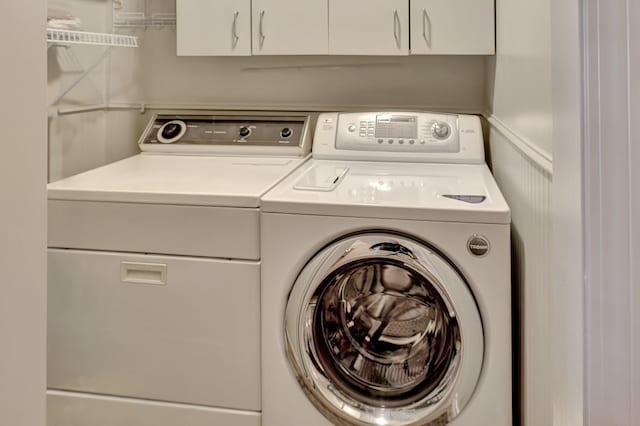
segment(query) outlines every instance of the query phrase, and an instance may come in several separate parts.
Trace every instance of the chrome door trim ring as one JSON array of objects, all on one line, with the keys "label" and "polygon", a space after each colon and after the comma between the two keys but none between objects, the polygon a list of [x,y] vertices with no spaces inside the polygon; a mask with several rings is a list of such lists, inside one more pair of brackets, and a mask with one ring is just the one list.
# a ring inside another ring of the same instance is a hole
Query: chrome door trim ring
[{"label": "chrome door trim ring", "polygon": [[[295,376],[310,400],[326,417],[335,422],[366,426],[381,424],[396,426],[422,425],[442,418],[453,419],[460,413],[471,397],[479,379],[484,357],[484,338],[480,314],[470,289],[457,268],[440,253],[429,245],[412,237],[390,231],[381,230],[350,234],[324,247],[307,263],[298,276],[289,296],[285,314],[285,349]],[[360,258],[349,254],[354,242],[363,239],[383,241],[399,241],[403,247],[408,246],[419,254],[414,266],[433,286],[447,303],[447,307],[458,322],[460,328],[461,342],[460,354],[452,364],[451,382],[441,384],[422,399],[405,407],[386,408],[365,403],[341,392],[339,388],[332,384],[326,373],[316,361],[308,340],[310,319],[308,313],[311,299],[326,277],[343,264],[373,257],[366,255]]]}]

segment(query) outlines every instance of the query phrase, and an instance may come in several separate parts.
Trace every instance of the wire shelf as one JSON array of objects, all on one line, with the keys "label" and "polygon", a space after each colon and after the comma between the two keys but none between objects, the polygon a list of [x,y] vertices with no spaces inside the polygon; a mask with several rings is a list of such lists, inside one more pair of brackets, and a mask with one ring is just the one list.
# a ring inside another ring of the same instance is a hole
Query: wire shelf
[{"label": "wire shelf", "polygon": [[60,44],[65,45],[72,44],[93,45],[122,47],[138,47],[138,37],[125,35],[79,31],[64,30],[47,28],[47,41],[52,44]]},{"label": "wire shelf", "polygon": [[143,12],[114,12],[113,27],[116,28],[147,28],[151,27],[160,28],[175,28],[176,22],[176,14],[170,12],[164,13],[158,12],[147,15]]}]

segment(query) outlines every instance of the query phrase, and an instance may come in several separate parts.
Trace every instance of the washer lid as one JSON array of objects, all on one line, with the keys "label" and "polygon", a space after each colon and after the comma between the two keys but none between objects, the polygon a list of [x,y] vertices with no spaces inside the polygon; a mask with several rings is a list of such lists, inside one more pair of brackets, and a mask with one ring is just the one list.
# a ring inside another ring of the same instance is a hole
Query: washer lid
[{"label": "washer lid", "polygon": [[510,222],[510,211],[487,166],[483,164],[431,164],[317,160],[314,158],[266,194],[262,200],[262,211],[269,212],[383,218],[502,224]]},{"label": "washer lid", "polygon": [[258,207],[263,194],[303,162],[302,158],[254,157],[190,156],[147,154],[140,154],[124,160],[61,180],[48,185],[48,199],[64,200],[172,204],[243,207]]}]

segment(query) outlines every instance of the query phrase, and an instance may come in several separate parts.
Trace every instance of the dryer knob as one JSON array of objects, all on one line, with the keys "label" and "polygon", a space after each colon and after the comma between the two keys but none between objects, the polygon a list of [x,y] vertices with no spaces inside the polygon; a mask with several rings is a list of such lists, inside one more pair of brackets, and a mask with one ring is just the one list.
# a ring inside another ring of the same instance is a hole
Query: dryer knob
[{"label": "dryer knob", "polygon": [[239,129],[239,134],[243,139],[251,134],[251,129],[245,126],[244,126]]},{"label": "dryer knob", "polygon": [[181,120],[172,120],[163,124],[158,131],[157,136],[159,142],[166,144],[170,144],[179,141],[185,134],[187,130],[187,126],[185,122]]},{"label": "dryer knob", "polygon": [[172,139],[177,136],[180,132],[181,131],[181,127],[179,124],[175,123],[170,123],[166,126],[165,126],[162,132],[162,136],[167,139]]},{"label": "dryer knob", "polygon": [[292,134],[293,133],[291,129],[289,128],[283,128],[281,131],[281,137],[285,139],[290,137]]}]

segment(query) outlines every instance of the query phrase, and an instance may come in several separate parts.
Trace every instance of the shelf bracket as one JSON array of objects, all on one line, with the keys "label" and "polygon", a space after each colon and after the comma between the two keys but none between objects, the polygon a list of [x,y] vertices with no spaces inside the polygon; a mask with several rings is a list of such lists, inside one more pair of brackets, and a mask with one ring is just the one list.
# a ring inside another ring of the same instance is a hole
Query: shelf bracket
[{"label": "shelf bracket", "polygon": [[103,59],[109,55],[113,47],[114,46],[108,46],[99,58],[77,78],[77,79],[58,95],[50,105],[51,106],[55,106],[89,74],[101,63]]}]

